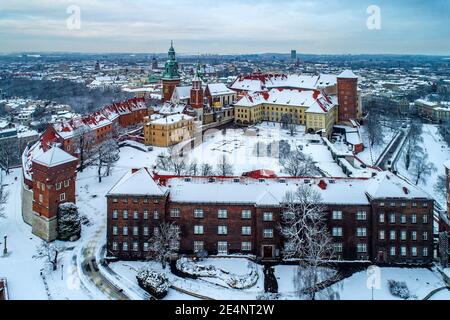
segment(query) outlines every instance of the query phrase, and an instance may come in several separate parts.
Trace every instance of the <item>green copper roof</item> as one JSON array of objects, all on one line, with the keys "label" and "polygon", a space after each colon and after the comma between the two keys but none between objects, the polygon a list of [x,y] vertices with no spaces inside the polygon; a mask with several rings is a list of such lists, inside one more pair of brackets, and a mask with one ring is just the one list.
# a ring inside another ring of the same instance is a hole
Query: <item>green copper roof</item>
[{"label": "green copper roof", "polygon": [[162,79],[165,80],[176,80],[180,79],[180,76],[178,70],[178,63],[176,59],[176,56],[175,51],[173,47],[173,42],[171,42],[171,46],[168,52],[168,59],[165,64],[165,68]]}]

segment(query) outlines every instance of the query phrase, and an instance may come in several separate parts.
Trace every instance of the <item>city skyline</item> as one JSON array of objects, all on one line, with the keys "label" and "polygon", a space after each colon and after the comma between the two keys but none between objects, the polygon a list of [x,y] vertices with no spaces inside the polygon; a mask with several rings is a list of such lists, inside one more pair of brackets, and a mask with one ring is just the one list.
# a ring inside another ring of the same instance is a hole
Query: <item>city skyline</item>
[{"label": "city skyline", "polygon": [[130,4],[120,0],[112,2],[100,1],[55,1],[41,0],[30,3],[24,1],[0,2],[0,52],[36,52],[135,53],[164,53],[173,39],[178,54],[241,54],[264,53],[289,53],[291,49],[297,49],[297,53],[316,54],[404,54],[449,55],[450,51],[447,44],[450,37],[450,25],[446,18],[449,7],[449,2],[436,0],[425,3],[418,1],[398,1],[394,3],[387,1],[347,1],[344,5],[335,0],[317,1],[261,1],[251,0],[216,3],[209,0],[168,1],[164,2],[138,0]]}]

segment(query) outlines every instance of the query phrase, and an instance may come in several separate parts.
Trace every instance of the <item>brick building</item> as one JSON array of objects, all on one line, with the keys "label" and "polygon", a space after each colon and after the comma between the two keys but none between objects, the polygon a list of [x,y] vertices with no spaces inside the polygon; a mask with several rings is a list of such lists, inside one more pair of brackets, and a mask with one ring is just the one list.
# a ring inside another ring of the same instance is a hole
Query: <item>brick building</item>
[{"label": "brick building", "polygon": [[361,108],[360,103],[358,97],[357,87],[358,83],[358,78],[351,70],[346,70],[337,76],[337,93],[339,105],[338,120],[339,123],[348,123],[352,120],[358,120],[361,116]]},{"label": "brick building", "polygon": [[33,182],[32,180],[33,199],[32,210],[33,208],[32,233],[47,241],[51,241],[57,239],[57,215],[59,204],[67,202],[76,203],[76,190],[75,186],[76,182],[76,171],[78,159],[72,156],[58,147],[53,147],[33,160]]},{"label": "brick building", "polygon": [[300,184],[307,184],[320,193],[327,210],[327,222],[334,244],[337,259],[350,261],[361,260],[392,264],[399,263],[424,264],[431,262],[433,255],[433,199],[419,189],[389,172],[383,172],[372,178],[284,178],[226,177],[177,177],[152,175],[145,169],[127,173],[107,194],[107,243],[108,255],[122,259],[143,259],[148,252],[148,242],[156,225],[163,221],[174,221],[181,230],[180,253],[191,254],[204,249],[211,254],[227,254],[238,253],[251,254],[266,260],[278,260],[282,255],[283,240],[279,233],[283,201],[286,192],[296,190]]}]

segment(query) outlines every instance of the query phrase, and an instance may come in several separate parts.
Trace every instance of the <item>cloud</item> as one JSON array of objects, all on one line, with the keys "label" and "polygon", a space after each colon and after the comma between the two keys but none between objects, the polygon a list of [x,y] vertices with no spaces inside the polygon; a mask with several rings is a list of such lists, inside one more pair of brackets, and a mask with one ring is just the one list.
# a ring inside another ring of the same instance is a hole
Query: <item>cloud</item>
[{"label": "cloud", "polygon": [[[441,0],[422,2],[414,0],[408,1],[378,1],[382,14],[382,30],[371,31],[366,28],[367,10],[372,1],[349,1],[327,0],[319,1],[257,0],[230,0],[221,2],[209,0],[168,0],[164,1],[148,0],[90,0],[59,1],[41,0],[29,1],[18,0],[0,3],[0,51],[79,51],[94,52],[105,51],[165,52],[171,39],[177,44],[177,51],[183,53],[213,53],[288,52],[292,47],[304,53],[359,53],[363,52],[412,53],[434,53],[449,54],[449,49],[445,44],[449,40],[450,27],[447,21],[448,2]],[[81,11],[81,30],[69,30],[66,26],[66,20],[69,16],[66,10],[69,5],[78,5]]]}]

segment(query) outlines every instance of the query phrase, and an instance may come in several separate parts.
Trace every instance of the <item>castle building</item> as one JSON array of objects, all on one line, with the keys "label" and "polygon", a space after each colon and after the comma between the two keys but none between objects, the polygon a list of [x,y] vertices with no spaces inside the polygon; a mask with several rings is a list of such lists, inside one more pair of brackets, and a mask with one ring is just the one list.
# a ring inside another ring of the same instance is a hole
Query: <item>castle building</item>
[{"label": "castle building", "polygon": [[277,122],[286,121],[286,116],[291,123],[304,125],[307,133],[319,133],[329,138],[335,124],[354,124],[354,120],[361,119],[361,107],[360,96],[357,89],[358,78],[351,70],[346,70],[339,75],[321,74],[317,76],[290,74],[263,74],[259,73],[238,77],[229,88],[236,91],[239,100],[235,104],[235,123],[241,125],[251,125],[263,121],[272,121]]},{"label": "castle building", "polygon": [[178,63],[176,59],[176,55],[175,51],[173,47],[173,41],[170,48],[168,52],[168,60],[166,61],[163,75],[162,80],[163,92],[162,97],[163,95],[163,102],[166,102],[170,101],[174,91],[177,86],[179,85],[181,80],[178,69]]},{"label": "castle building", "polygon": [[32,182],[33,186],[33,201],[32,205],[33,215],[31,223],[32,227],[32,233],[47,241],[54,241],[57,237],[57,216],[59,205],[66,202],[76,203],[76,199],[75,195],[76,191],[75,185],[76,181],[76,171],[78,159],[57,147],[53,147],[32,160],[33,171],[33,178]]},{"label": "castle building", "polygon": [[148,118],[148,122],[144,126],[144,132],[145,144],[160,147],[168,147],[192,138],[194,134],[194,118],[188,115],[177,113],[179,114],[174,114],[163,117],[158,117],[154,114],[152,120]]},{"label": "castle building", "polygon": [[430,264],[433,258],[433,208],[434,200],[421,190],[389,172],[381,172],[371,178],[291,178],[246,176],[236,177],[183,177],[152,175],[146,168],[129,171],[107,194],[107,256],[125,260],[145,259],[149,249],[149,240],[160,222],[174,222],[180,229],[181,235],[179,253],[191,255],[204,249],[210,254],[250,254],[267,261],[276,261],[282,257],[283,239],[279,231],[286,192],[296,190],[300,184],[306,184],[321,194],[323,204],[326,208],[326,220],[335,251],[335,259],[345,261],[367,261],[390,264]]}]

